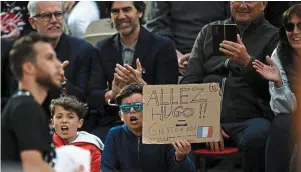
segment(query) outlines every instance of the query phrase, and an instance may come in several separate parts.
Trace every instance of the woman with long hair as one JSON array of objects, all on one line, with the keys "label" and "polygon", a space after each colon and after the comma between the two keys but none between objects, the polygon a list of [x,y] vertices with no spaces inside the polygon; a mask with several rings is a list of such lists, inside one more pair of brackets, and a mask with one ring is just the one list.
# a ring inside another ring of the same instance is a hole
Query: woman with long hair
[{"label": "woman with long hair", "polygon": [[253,66],[260,75],[270,81],[269,84],[269,88],[271,96],[271,100],[270,102],[271,108],[275,114],[270,130],[266,147],[266,172],[284,172],[289,171],[290,163],[295,141],[293,135],[296,130],[292,128],[296,128],[292,124],[292,116],[296,109],[296,100],[295,93],[297,88],[296,79],[298,74],[295,69],[295,64],[300,64],[301,56],[301,4],[295,4],[286,11],[284,13],[282,19],[282,24],[279,31],[280,40],[278,45],[272,54],[271,58],[267,56],[266,59],[266,64],[256,60],[253,64]]}]

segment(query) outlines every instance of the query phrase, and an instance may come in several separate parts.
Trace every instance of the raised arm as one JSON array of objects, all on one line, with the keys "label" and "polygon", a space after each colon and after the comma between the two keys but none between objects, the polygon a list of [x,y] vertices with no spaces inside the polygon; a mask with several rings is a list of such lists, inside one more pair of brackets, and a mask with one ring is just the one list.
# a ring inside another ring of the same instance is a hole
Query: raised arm
[{"label": "raised arm", "polygon": [[284,70],[278,55],[277,49],[275,49],[272,55],[272,58],[267,57],[267,61],[268,65],[256,60],[253,64],[253,65],[256,70],[261,76],[269,81],[269,90],[271,97],[271,99],[270,104],[271,108],[276,115],[282,113],[290,114],[295,111],[296,107],[296,98],[294,94],[291,90],[289,85],[287,76],[285,70]]}]

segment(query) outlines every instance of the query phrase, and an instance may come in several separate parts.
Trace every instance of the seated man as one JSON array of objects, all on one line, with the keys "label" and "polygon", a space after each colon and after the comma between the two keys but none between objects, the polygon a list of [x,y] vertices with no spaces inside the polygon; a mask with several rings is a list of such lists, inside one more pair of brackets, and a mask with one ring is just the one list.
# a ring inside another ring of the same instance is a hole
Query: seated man
[{"label": "seated man", "polygon": [[195,168],[191,158],[188,154],[190,153],[191,147],[190,143],[185,140],[178,141],[172,145],[168,144],[141,144],[143,111],[142,92],[143,86],[138,84],[132,84],[123,88],[116,98],[116,102],[120,107],[120,116],[125,125],[114,127],[109,132],[106,139],[102,163],[102,169],[104,172],[119,171],[133,171],[156,172],[179,171],[191,172],[195,171]]},{"label": "seated man", "polygon": [[230,16],[229,2],[225,1],[194,1],[196,2],[188,1],[150,1],[150,11],[148,14],[148,21],[145,26],[152,32],[167,37],[172,40],[175,45],[179,63],[179,72],[184,72],[186,64],[190,56],[193,45],[198,34],[202,27],[207,24],[214,21],[220,20],[224,20]]},{"label": "seated man", "polygon": [[[88,102],[89,107],[99,103],[99,101],[89,97],[94,89],[99,89],[101,90],[106,88],[106,82],[103,81],[104,78],[102,70],[100,65],[96,66],[99,62],[99,56],[96,48],[95,48],[84,40],[71,36],[67,35],[63,33],[64,23],[64,15],[62,3],[58,1],[30,1],[28,5],[28,10],[30,14],[29,21],[32,27],[38,32],[49,36],[55,38],[55,42],[52,44],[59,59],[63,62],[65,69],[65,80],[60,87],[61,92],[51,90],[51,94],[47,98],[44,104],[44,107],[50,115],[49,106],[51,99],[59,97],[60,93],[76,96],[78,100]],[[92,130],[93,126],[93,119],[85,122],[84,128],[88,131]],[[94,76],[97,76],[97,83],[87,83],[91,80],[95,80]],[[87,118],[92,116],[86,116]]]},{"label": "seated man", "polygon": [[[174,46],[170,40],[157,35],[148,31],[142,26],[144,13],[146,6],[144,2],[140,1],[111,1],[107,3],[107,11],[110,12],[112,21],[118,33],[109,38],[97,43],[96,47],[101,55],[101,64],[103,65],[106,81],[109,85],[109,90],[97,93],[93,93],[93,97],[97,97],[97,100],[108,102],[110,98],[111,105],[122,86],[135,82],[151,84],[176,84],[178,80],[178,71],[177,58]],[[105,111],[105,116],[100,119],[100,128],[95,131],[96,135],[103,139],[105,138],[106,133],[110,128],[119,124],[118,108],[114,107],[106,106]]]},{"label": "seated man", "polygon": [[83,124],[83,117],[86,115],[87,111],[86,105],[78,101],[74,98],[70,97],[61,97],[51,101],[50,109],[52,117],[51,121],[54,128],[55,128],[55,132],[53,136],[53,141],[56,147],[59,147],[65,145],[69,145],[69,144],[80,147],[87,150],[91,152],[91,172],[99,172],[101,167],[101,152],[104,146],[101,140],[97,137],[84,131],[77,132],[78,128],[80,128]]},{"label": "seated man", "polygon": [[[222,128],[221,132],[224,136],[229,135],[240,149],[244,152],[243,161],[243,172],[252,171],[264,171],[264,162],[266,141],[270,124],[267,118],[273,116],[269,103],[270,98],[268,85],[268,81],[261,77],[252,66],[252,62],[256,59],[266,63],[265,59],[266,55],[271,55],[277,44],[278,38],[278,30],[264,19],[263,12],[267,2],[240,1],[231,2],[231,18],[223,21],[217,21],[204,26],[198,36],[194,45],[188,67],[181,82],[182,84],[195,83],[206,83],[219,82],[223,95],[221,102],[221,122]],[[217,56],[213,55],[213,51],[212,24],[227,24],[237,24],[241,32],[237,37],[237,42],[228,41],[224,40],[220,45],[219,50],[225,54],[225,56]],[[219,150],[224,147],[223,139],[219,142],[206,144],[213,150]]]}]

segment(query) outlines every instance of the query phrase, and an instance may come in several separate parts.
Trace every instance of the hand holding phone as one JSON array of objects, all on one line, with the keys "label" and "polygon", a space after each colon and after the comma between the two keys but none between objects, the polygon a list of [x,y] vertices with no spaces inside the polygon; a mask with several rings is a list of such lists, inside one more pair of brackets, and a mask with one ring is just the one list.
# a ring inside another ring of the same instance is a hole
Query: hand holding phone
[{"label": "hand holding phone", "polygon": [[234,62],[242,67],[246,67],[250,62],[251,61],[251,57],[248,53],[246,48],[241,39],[239,35],[237,33],[236,39],[237,37],[237,43],[235,42],[224,40],[220,45],[219,51],[220,51],[230,60]]},{"label": "hand holding phone", "polygon": [[212,26],[213,46],[213,55],[220,56],[224,56],[224,53],[223,53],[219,50],[221,42],[225,40],[233,42],[237,42],[237,34],[239,34],[239,29],[237,25],[235,24],[214,24]]}]

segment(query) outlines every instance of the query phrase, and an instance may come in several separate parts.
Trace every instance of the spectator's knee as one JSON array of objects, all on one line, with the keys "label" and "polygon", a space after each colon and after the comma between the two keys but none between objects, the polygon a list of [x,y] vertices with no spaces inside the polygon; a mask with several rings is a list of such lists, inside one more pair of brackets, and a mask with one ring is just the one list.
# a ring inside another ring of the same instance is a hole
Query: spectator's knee
[{"label": "spectator's knee", "polygon": [[245,135],[240,138],[242,140],[240,140],[242,147],[243,150],[258,149],[263,148],[265,147],[269,131],[270,125],[271,124],[268,121],[257,124],[257,126],[250,129],[252,130]]}]

